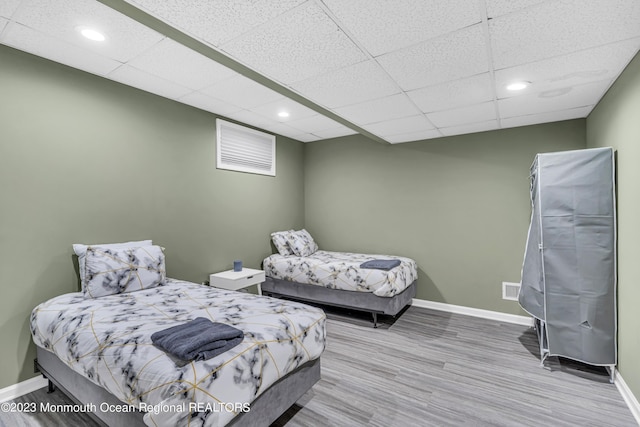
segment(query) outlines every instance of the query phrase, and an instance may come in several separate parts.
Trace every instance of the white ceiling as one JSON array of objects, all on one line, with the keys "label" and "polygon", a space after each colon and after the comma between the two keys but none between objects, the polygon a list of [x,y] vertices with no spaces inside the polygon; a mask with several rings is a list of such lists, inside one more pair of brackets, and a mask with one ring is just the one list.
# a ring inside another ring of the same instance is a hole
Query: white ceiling
[{"label": "white ceiling", "polygon": [[[205,48],[230,58],[231,69],[181,44],[180,36],[174,40],[95,0],[1,0],[0,5],[0,43],[276,133],[306,142],[363,132],[392,144],[489,130],[586,117],[640,48],[640,0],[166,0],[108,0],[103,3],[132,5],[202,43]],[[106,34],[106,42],[93,42],[79,36],[79,26],[92,27]],[[518,79],[532,82],[523,92],[509,92],[505,86]],[[276,116],[282,109],[291,113],[287,119]]]}]

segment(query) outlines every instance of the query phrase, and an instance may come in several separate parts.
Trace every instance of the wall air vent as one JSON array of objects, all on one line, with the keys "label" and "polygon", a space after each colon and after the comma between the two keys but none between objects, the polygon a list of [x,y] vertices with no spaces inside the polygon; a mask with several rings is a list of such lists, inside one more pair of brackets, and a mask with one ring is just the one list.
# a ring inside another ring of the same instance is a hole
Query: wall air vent
[{"label": "wall air vent", "polygon": [[275,155],[276,137],[272,135],[216,118],[217,152],[217,159],[216,168],[272,176],[276,175]]},{"label": "wall air vent", "polygon": [[520,293],[521,284],[519,283],[506,282],[502,282],[502,299],[509,300],[518,301],[519,291]]}]

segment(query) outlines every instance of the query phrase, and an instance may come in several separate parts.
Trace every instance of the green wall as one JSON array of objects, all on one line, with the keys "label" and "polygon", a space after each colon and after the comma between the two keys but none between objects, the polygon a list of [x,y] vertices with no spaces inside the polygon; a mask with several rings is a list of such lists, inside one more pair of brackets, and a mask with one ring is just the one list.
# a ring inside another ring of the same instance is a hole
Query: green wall
[{"label": "green wall", "polygon": [[611,146],[617,150],[618,281],[617,296],[618,302],[618,368],[623,378],[636,397],[640,397],[640,319],[638,307],[640,303],[640,165],[640,54],[631,63],[592,112],[587,119],[587,142],[589,147]]},{"label": "green wall", "polygon": [[282,137],[277,138],[277,178],[215,169],[215,116],[211,114],[5,47],[0,45],[0,313],[0,389],[33,376],[34,349],[30,336],[28,319],[32,308],[44,300],[79,288],[71,247],[73,243],[101,243],[150,238],[166,248],[168,276],[200,282],[207,280],[209,273],[231,268],[233,259],[242,259],[248,267],[258,268],[263,258],[271,253],[270,231],[303,226],[303,144]]},{"label": "green wall", "polygon": [[381,145],[359,135],[311,143],[305,147],[305,226],[317,240],[321,249],[404,255],[415,259],[419,267],[417,298],[514,314],[524,314],[516,302],[502,300],[502,281],[519,282],[530,215],[529,186],[529,169],[536,153],[585,148],[585,125],[584,120],[562,122],[394,145]]}]

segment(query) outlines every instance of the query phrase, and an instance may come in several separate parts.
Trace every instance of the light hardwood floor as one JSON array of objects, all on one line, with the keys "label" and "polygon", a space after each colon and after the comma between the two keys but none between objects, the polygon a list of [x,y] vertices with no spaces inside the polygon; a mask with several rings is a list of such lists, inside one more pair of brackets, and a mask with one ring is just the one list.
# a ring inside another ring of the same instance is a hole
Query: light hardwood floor
[{"label": "light hardwood floor", "polygon": [[[382,316],[380,329],[373,329],[368,315],[329,309],[327,348],[322,358],[322,380],[275,423],[275,427],[320,426],[561,426],[636,426],[635,420],[614,385],[610,384],[605,370],[554,358],[543,369],[539,363],[537,339],[533,330],[526,327],[410,306],[397,320]],[[95,426],[93,422],[81,413],[64,419],[58,414],[39,414],[9,418],[0,413],[0,426]],[[49,396],[43,389],[21,397],[20,401],[66,400],[58,391]]]}]

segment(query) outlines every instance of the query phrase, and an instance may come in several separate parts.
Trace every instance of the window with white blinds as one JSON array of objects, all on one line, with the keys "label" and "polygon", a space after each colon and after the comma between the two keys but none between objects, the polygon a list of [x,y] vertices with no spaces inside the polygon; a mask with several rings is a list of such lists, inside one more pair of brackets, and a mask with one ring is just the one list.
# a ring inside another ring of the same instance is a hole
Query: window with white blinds
[{"label": "window with white blinds", "polygon": [[275,153],[276,140],[275,136],[216,118],[217,136],[217,168],[229,170],[275,176]]}]

